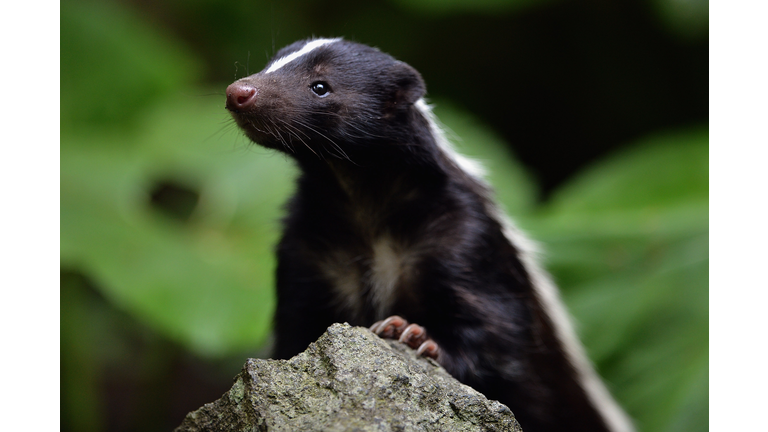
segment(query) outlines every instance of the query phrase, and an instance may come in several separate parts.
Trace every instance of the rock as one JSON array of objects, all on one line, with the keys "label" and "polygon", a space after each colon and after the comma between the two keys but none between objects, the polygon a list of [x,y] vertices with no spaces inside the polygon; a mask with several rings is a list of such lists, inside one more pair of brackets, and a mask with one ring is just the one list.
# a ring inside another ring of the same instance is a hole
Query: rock
[{"label": "rock", "polygon": [[334,324],[304,352],[288,360],[270,360],[248,359],[232,388],[218,400],[188,414],[176,432],[209,431],[513,431],[522,431],[511,411],[502,403],[488,400],[480,393],[454,379],[434,361],[416,356],[414,351],[395,341],[384,341],[366,329],[345,324]]}]

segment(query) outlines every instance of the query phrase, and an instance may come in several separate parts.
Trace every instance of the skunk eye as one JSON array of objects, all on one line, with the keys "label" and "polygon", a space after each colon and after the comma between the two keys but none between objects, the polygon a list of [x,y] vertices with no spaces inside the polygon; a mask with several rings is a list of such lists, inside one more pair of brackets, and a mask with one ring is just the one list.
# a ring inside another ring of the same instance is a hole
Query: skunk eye
[{"label": "skunk eye", "polygon": [[330,87],[327,83],[320,81],[311,84],[310,87],[313,93],[320,97],[325,97],[331,92]]}]

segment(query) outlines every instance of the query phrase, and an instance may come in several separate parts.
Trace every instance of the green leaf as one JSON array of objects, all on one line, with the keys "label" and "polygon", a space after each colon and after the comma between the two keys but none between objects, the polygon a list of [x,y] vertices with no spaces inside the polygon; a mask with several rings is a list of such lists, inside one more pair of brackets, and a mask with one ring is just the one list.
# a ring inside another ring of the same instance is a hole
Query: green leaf
[{"label": "green leaf", "polygon": [[526,219],[534,237],[546,245],[548,267],[561,287],[564,299],[579,325],[579,332],[592,358],[614,389],[616,395],[642,430],[696,430],[708,413],[707,381],[708,351],[708,136],[707,130],[693,130],[647,138],[628,149],[599,162],[579,175],[558,191],[537,218]]},{"label": "green leaf", "polygon": [[601,161],[569,182],[554,195],[548,208],[552,212],[573,214],[578,213],[650,209],[664,210],[689,204],[705,202],[708,198],[708,130],[695,130],[653,137],[628,149]]},{"label": "green leaf", "polygon": [[[228,139],[214,136],[228,117],[219,99],[201,98],[182,100],[170,98],[142,116],[136,138],[103,134],[62,135],[61,167],[61,256],[64,263],[86,269],[113,302],[175,339],[206,355],[216,355],[256,346],[264,340],[270,325],[273,305],[273,247],[277,239],[281,205],[292,189],[293,167],[284,159],[247,146],[239,133]],[[149,195],[156,181],[170,178],[199,191],[200,199],[189,221],[183,223],[165,217],[150,206]]]},{"label": "green leaf", "polygon": [[200,65],[181,45],[148,24],[129,8],[120,2],[76,1],[72,0],[61,9],[61,39],[60,54],[61,110],[62,130],[88,123],[115,125],[129,123],[141,109],[150,105],[155,98],[174,93],[187,86],[201,73]]}]

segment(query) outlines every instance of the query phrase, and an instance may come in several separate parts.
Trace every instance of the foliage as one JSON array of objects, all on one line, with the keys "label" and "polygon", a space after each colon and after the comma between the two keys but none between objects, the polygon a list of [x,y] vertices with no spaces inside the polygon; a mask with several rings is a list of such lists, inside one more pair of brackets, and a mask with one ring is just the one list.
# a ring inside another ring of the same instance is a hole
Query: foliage
[{"label": "foliage", "polygon": [[562,189],[542,211],[536,221],[529,221],[532,233],[547,245],[549,267],[562,286],[566,302],[581,326],[581,334],[591,356],[605,376],[611,377],[615,393],[635,417],[642,430],[702,430],[707,428],[708,384],[708,132],[698,129],[651,137],[587,170]]}]

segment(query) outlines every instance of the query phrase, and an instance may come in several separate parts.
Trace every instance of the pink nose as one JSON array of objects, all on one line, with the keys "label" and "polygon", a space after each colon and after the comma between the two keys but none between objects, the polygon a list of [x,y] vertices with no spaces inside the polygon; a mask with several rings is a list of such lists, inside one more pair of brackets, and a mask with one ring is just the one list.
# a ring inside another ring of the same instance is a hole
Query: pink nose
[{"label": "pink nose", "polygon": [[226,90],[227,99],[226,108],[231,111],[247,111],[254,106],[256,99],[257,89],[251,85],[243,82],[236,82],[229,85]]}]

